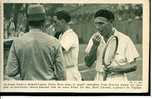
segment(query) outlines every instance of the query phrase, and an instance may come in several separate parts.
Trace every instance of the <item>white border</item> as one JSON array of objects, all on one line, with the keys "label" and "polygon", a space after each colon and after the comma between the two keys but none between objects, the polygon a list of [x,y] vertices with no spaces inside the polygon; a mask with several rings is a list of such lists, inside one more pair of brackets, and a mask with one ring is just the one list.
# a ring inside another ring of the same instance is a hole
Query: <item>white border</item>
[{"label": "white border", "polygon": [[4,3],[143,3],[144,0],[4,0]]},{"label": "white border", "polygon": [[[57,1],[53,0],[4,0],[3,3],[71,3],[81,3],[90,4],[94,3],[107,4],[119,4],[117,3],[124,4],[129,3],[133,4],[137,4],[142,3],[143,5],[143,38],[143,88],[140,90],[126,90],[106,89],[86,89],[88,90],[84,89],[64,89],[63,88],[64,92],[93,92],[117,92],[135,92],[133,93],[147,92],[148,90],[148,86],[149,64],[149,45],[149,0],[107,0],[109,1],[101,0],[55,0]],[[33,90],[26,89],[24,90],[18,89],[20,90],[14,89],[6,90],[2,89],[3,91],[8,92],[8,91],[13,92],[17,92],[21,91],[28,92],[35,92],[39,91],[37,89]],[[54,89],[52,90],[53,89],[46,90],[48,89],[39,89],[40,92],[45,92],[61,92],[59,91],[63,89],[59,89],[59,90]],[[3,64],[2,65],[3,59],[2,57],[3,53],[3,43],[0,44],[1,50],[0,56],[1,58],[1,67],[0,67],[3,72]],[[3,42],[3,35],[2,37],[3,29],[3,22],[2,20],[1,33],[1,42]],[[2,71],[1,73],[1,82],[3,78],[3,73]],[[15,82],[17,83],[21,81],[19,81],[9,81],[11,82]],[[43,83],[46,82],[47,84],[47,81],[38,81]],[[3,13],[3,7],[1,13],[0,15],[4,14]],[[26,83],[28,81],[22,81]],[[67,82],[63,82],[63,83],[67,83]],[[69,82],[69,83],[73,83],[71,82]],[[3,81],[6,82],[8,81]],[[28,82],[30,82],[29,80]],[[82,83],[81,81],[80,83]],[[91,83],[90,81],[89,83]],[[2,19],[3,21],[3,18]]]}]

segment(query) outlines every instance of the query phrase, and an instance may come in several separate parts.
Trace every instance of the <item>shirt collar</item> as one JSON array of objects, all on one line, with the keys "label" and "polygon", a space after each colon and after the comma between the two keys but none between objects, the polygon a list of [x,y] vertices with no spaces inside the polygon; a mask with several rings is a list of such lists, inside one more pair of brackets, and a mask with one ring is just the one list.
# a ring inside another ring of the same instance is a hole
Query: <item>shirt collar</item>
[{"label": "shirt collar", "polygon": [[70,28],[68,29],[64,32],[63,32],[59,35],[61,36],[72,31],[74,31]]},{"label": "shirt collar", "polygon": [[67,29],[63,34],[62,32],[59,36],[59,41],[61,39],[64,34],[65,36],[65,34],[70,32],[73,31],[70,27],[69,29]]},{"label": "shirt collar", "polygon": [[42,30],[41,29],[33,28],[29,30],[31,31],[29,32],[42,32]]},{"label": "shirt collar", "polygon": [[[112,28],[113,34],[115,36],[119,35],[118,34],[118,32],[116,28]],[[98,31],[97,33],[99,34],[103,37]]]},{"label": "shirt collar", "polygon": [[116,28],[113,28],[114,34],[112,35],[117,36],[118,36],[119,32]]},{"label": "shirt collar", "polygon": [[69,33],[73,31],[73,30],[69,28],[69,30],[68,28],[65,32],[60,34],[60,37],[66,34],[67,33]]},{"label": "shirt collar", "polygon": [[[118,36],[119,32],[119,30],[118,32],[116,28],[112,28],[113,33],[114,31],[113,35],[110,36],[109,39],[114,35],[114,36]],[[97,33],[101,35],[101,42],[104,42],[105,44],[104,38],[98,31]]]},{"label": "shirt collar", "polygon": [[70,27],[69,29],[68,29],[62,34],[67,33],[73,31]]}]

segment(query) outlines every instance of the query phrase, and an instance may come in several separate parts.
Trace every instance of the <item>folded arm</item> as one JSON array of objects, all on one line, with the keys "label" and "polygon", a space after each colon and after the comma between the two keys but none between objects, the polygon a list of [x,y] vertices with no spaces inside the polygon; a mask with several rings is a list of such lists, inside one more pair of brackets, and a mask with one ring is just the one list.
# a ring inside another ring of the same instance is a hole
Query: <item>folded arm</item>
[{"label": "folded arm", "polygon": [[92,37],[93,44],[90,51],[87,53],[86,52],[85,60],[85,64],[89,67],[93,64],[97,57],[97,50],[101,40],[101,36],[99,34],[95,34],[97,35],[94,35],[93,39]]},{"label": "folded arm", "polygon": [[107,67],[106,71],[108,72],[121,73],[127,73],[131,72],[136,71],[137,67],[137,63],[135,59],[133,62],[125,64],[125,65],[111,66]]},{"label": "folded arm", "polygon": [[89,53],[87,53],[87,55],[85,57],[85,64],[89,67],[95,62],[97,54],[97,50],[98,46],[94,45],[93,45]]}]

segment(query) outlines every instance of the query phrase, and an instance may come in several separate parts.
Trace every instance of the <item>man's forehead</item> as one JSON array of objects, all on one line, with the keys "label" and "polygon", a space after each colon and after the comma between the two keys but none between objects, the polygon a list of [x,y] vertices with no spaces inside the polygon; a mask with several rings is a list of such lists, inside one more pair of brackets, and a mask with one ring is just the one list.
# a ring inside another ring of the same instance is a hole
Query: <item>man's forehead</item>
[{"label": "man's forehead", "polygon": [[104,17],[96,17],[94,20],[94,22],[100,22],[107,23],[108,21],[109,20]]}]

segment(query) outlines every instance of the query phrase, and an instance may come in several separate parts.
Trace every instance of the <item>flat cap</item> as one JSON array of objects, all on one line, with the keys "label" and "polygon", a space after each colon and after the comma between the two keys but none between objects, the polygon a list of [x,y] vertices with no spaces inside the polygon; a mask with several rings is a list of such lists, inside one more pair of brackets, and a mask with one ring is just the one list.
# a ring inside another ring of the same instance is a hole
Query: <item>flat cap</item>
[{"label": "flat cap", "polygon": [[45,10],[43,6],[39,4],[35,4],[37,5],[31,5],[29,6],[27,12],[29,22],[30,21],[36,21],[45,20],[46,14]]}]

